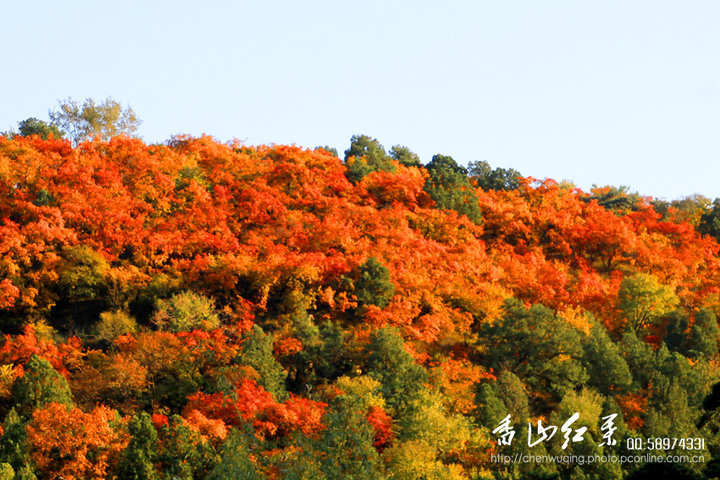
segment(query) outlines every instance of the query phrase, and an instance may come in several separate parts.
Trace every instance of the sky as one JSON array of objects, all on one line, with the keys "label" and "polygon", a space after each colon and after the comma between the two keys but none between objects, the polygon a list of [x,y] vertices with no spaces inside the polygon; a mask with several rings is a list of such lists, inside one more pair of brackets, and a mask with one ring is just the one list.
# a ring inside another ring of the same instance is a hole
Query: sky
[{"label": "sky", "polygon": [[310,148],[327,145],[343,153],[355,133],[377,138],[388,150],[394,145],[406,145],[427,163],[435,153],[450,155],[462,164],[483,159],[494,167],[513,168],[528,176],[570,181],[588,192],[592,185],[624,185],[641,194],[669,200],[697,193],[713,198],[720,197],[720,4],[711,0],[683,2],[657,0],[585,2],[573,1],[306,1],[290,0],[240,1],[128,0],[123,2],[0,0],[0,131],[17,127],[17,122],[32,116],[45,120],[61,99],[110,98],[132,107],[142,121],[138,134],[149,143],[162,142],[177,134],[210,135],[223,142],[237,138],[248,144],[293,144]]}]

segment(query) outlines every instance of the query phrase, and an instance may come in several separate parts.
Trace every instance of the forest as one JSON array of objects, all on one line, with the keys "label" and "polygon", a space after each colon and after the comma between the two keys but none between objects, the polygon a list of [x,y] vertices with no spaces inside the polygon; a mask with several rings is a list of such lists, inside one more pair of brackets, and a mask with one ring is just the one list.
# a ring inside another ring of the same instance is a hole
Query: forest
[{"label": "forest", "polygon": [[[355,135],[343,156],[330,147],[247,146],[238,141],[222,143],[210,137],[177,136],[159,145],[121,134],[77,140],[23,131],[0,139],[0,479],[142,479],[435,480],[720,478],[720,368],[718,352],[720,301],[720,202],[697,195],[674,201],[655,200],[619,187],[596,187],[585,193],[570,183],[536,179],[481,161],[463,166],[450,156],[436,155],[426,164],[406,146],[384,147],[371,136]],[[702,456],[702,462],[497,462],[498,455],[677,455]],[[565,443],[562,431],[530,447],[528,424],[537,440],[541,425],[562,426],[577,412],[572,428],[583,436]],[[510,445],[497,433],[505,418],[505,432],[515,431]],[[602,424],[615,420],[611,440]]]}]

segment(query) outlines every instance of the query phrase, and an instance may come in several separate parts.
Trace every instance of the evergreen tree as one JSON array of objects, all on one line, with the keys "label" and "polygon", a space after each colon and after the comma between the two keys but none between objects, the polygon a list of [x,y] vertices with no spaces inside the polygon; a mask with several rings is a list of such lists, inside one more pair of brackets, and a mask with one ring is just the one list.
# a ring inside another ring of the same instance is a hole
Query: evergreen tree
[{"label": "evergreen tree", "polygon": [[584,341],[582,363],[589,376],[588,384],[592,386],[605,395],[611,395],[627,391],[632,383],[632,375],[627,363],[621,355],[619,347],[612,341],[604,327],[594,322],[590,333]]},{"label": "evergreen tree", "polygon": [[63,136],[62,132],[54,125],[49,124],[46,122],[33,117],[19,122],[19,134],[23,136],[39,135],[44,140],[51,138],[61,139]]},{"label": "evergreen tree", "polygon": [[478,417],[482,425],[494,428],[506,415],[510,414],[514,422],[521,423],[526,422],[530,417],[528,398],[521,380],[512,372],[504,370],[497,376],[497,381],[490,383],[485,383],[479,386],[476,396]]},{"label": "evergreen tree", "polygon": [[160,448],[157,457],[161,472],[167,480],[192,480],[196,478],[203,478],[210,472],[217,462],[218,458],[211,445],[201,438],[200,434],[185,425],[181,416],[173,415],[169,420],[169,424],[160,429]]},{"label": "evergreen tree", "polygon": [[28,417],[36,409],[48,403],[54,402],[62,404],[71,409],[74,405],[71,390],[66,379],[56,371],[48,361],[34,354],[25,366],[25,374],[14,382],[12,389],[12,394],[15,405],[21,415]]},{"label": "evergreen tree", "polygon": [[277,401],[284,401],[288,396],[285,386],[286,373],[273,355],[273,335],[265,334],[260,326],[254,325],[244,338],[243,345],[243,349],[239,359],[240,363],[253,367],[259,374],[258,384],[265,388],[268,392],[272,393]]},{"label": "evergreen tree", "polygon": [[359,182],[362,178],[374,171],[386,171],[395,172],[395,166],[392,162],[392,158],[386,154],[384,147],[377,140],[365,135],[354,135],[351,139],[351,146],[345,152],[345,161],[348,169],[346,174],[349,180],[355,183]]},{"label": "evergreen tree", "polygon": [[688,344],[687,331],[690,323],[688,313],[683,309],[679,308],[667,315],[667,322],[665,330],[664,342],[671,351],[677,351],[684,354],[687,354],[687,342]]},{"label": "evergreen tree", "polygon": [[390,156],[401,164],[410,167],[420,167],[422,166],[418,155],[413,152],[405,146],[397,145],[391,148],[390,152]]},{"label": "evergreen tree", "polygon": [[312,317],[305,310],[292,316],[293,336],[301,341],[303,346],[301,350],[285,360],[288,371],[287,385],[289,390],[295,393],[307,394],[308,390],[320,383],[330,383],[339,377],[348,373],[352,370],[354,363],[341,328],[328,320],[318,327],[314,322]]},{"label": "evergreen tree", "polygon": [[320,149],[324,150],[325,151],[335,157],[339,157],[338,152],[336,148],[325,145],[326,146],[319,146],[315,147],[315,150]]},{"label": "evergreen tree", "polygon": [[498,168],[492,169],[488,162],[483,161],[471,162],[468,166],[468,174],[470,178],[476,182],[478,186],[484,190],[516,190],[520,185],[521,174],[517,171],[513,169],[508,169]]},{"label": "evergreen tree", "polygon": [[720,242],[720,198],[716,198],[713,202],[711,208],[702,215],[697,229],[700,233],[711,236]]},{"label": "evergreen tree", "polygon": [[29,463],[29,458],[27,445],[26,424],[13,408],[6,416],[3,423],[3,434],[0,438],[0,459],[10,465],[16,472]]},{"label": "evergreen tree", "polygon": [[720,329],[715,315],[710,309],[701,309],[696,314],[691,328],[688,340],[688,356],[695,358],[714,358],[718,353],[718,340],[720,337]]},{"label": "evergreen tree", "polygon": [[233,429],[223,444],[220,455],[220,459],[206,480],[242,479],[245,480],[260,480],[266,478],[256,468],[250,459],[245,438],[245,434],[236,429]]},{"label": "evergreen tree", "polygon": [[122,455],[118,470],[119,478],[131,480],[157,480],[159,477],[155,469],[154,465],[157,455],[158,436],[149,414],[145,412],[141,412],[130,421],[128,427],[131,438],[129,443]]},{"label": "evergreen tree", "polygon": [[365,412],[361,401],[348,395],[341,395],[335,399],[331,408],[325,419],[326,427],[314,448],[315,453],[321,459],[320,469],[327,479],[340,480],[381,480],[383,476],[379,456],[373,445],[373,432],[367,421]]},{"label": "evergreen tree", "polygon": [[390,276],[389,270],[379,261],[374,257],[369,257],[359,268],[359,278],[354,283],[354,291],[360,305],[374,305],[383,308],[387,306],[395,292],[395,288]]},{"label": "evergreen tree", "polygon": [[650,379],[650,374],[654,367],[654,353],[652,347],[639,339],[636,333],[629,331],[623,334],[620,343],[620,351],[628,366],[633,376],[633,385],[632,390],[642,389],[646,388]]},{"label": "evergreen tree", "polygon": [[479,386],[475,396],[476,414],[480,425],[487,427],[491,430],[509,413],[506,405],[500,397],[497,386],[493,383],[484,383]]},{"label": "evergreen tree", "polygon": [[479,224],[483,221],[476,192],[467,175],[467,170],[463,167],[459,166],[452,157],[441,155],[435,155],[426,167],[430,175],[425,184],[425,190],[435,202],[438,209],[453,210],[462,215],[466,215],[472,222]]},{"label": "evergreen tree", "polygon": [[367,349],[368,357],[366,363],[367,374],[381,383],[383,396],[387,401],[394,418],[401,417],[406,414],[423,389],[423,385],[427,379],[427,372],[422,366],[418,365],[410,354],[405,350],[403,340],[396,328],[383,328],[372,333]]},{"label": "evergreen tree", "polygon": [[529,393],[533,395],[532,400],[540,402],[542,407],[550,407],[551,403],[559,401],[567,389],[576,387],[584,382],[587,376],[580,362],[583,355],[580,333],[564,320],[559,318],[550,310],[538,303],[527,309],[519,300],[511,299],[506,302],[502,318],[491,323],[483,323],[478,332],[478,340],[489,366],[497,371],[508,370],[517,375],[529,389]]}]

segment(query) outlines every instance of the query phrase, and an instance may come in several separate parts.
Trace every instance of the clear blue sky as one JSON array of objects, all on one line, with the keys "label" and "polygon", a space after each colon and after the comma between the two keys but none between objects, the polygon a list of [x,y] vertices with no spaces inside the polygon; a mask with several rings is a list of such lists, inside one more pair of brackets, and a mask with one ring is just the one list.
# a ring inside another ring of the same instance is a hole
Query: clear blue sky
[{"label": "clear blue sky", "polygon": [[2,59],[0,70],[0,131],[16,126],[17,121],[33,116],[47,120],[47,111],[63,98],[111,97],[133,107],[143,122],[139,134],[148,142],[161,142],[178,133],[209,134],[223,141],[238,137],[248,144],[293,143],[308,147],[330,144],[342,152],[355,132],[374,136],[389,149],[394,144],[407,145],[427,162],[435,152],[451,155],[461,163],[486,159],[491,165],[516,168],[526,175],[570,180],[586,190],[593,184],[627,185],[641,193],[671,199],[694,193],[720,198],[720,2],[714,1],[441,1],[178,1],[4,1],[0,1]]}]

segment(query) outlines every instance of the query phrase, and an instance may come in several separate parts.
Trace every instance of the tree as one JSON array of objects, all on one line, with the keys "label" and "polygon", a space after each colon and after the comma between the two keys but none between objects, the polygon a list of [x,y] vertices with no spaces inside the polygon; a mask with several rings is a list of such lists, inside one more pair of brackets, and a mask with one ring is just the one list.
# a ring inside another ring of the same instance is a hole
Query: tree
[{"label": "tree", "polygon": [[325,417],[326,426],[319,440],[314,446],[315,453],[321,460],[320,469],[327,479],[348,480],[378,480],[383,478],[379,456],[373,445],[373,431],[367,420],[363,402],[351,395],[341,395],[336,398],[331,410]]},{"label": "tree", "polygon": [[33,355],[25,367],[25,374],[16,380],[12,388],[12,395],[18,409],[22,414],[28,416],[35,410],[49,403],[58,403],[69,407],[73,406],[72,394],[67,380],[55,370],[49,362],[43,358]]},{"label": "tree", "polygon": [[715,358],[718,353],[718,340],[720,337],[720,329],[715,315],[710,309],[701,309],[695,316],[690,332],[688,340],[688,356],[696,358],[700,358],[704,357],[710,359]]},{"label": "tree", "polygon": [[122,335],[135,333],[137,330],[137,324],[134,318],[124,311],[121,310],[105,311],[100,314],[100,320],[96,326],[96,338],[101,341],[111,344],[115,339]]},{"label": "tree", "polygon": [[453,210],[468,217],[473,223],[480,224],[482,220],[482,216],[478,201],[477,193],[467,177],[467,170],[463,167],[459,166],[451,156],[435,155],[426,167],[430,175],[425,184],[425,190],[435,202],[439,209]]},{"label": "tree", "polygon": [[55,125],[49,124],[46,122],[33,117],[27,119],[19,122],[19,135],[26,136],[39,135],[43,140],[47,140],[49,138],[54,138],[59,139],[63,137],[62,133]]},{"label": "tree", "polygon": [[379,261],[374,257],[370,257],[358,268],[359,272],[359,278],[354,282],[355,294],[360,305],[374,305],[384,309],[388,305],[395,292],[395,288],[390,276],[389,270]]},{"label": "tree", "polygon": [[623,335],[619,344],[621,354],[625,360],[633,376],[633,391],[646,388],[650,380],[650,374],[654,368],[654,355],[652,346],[640,340],[634,331],[628,330]]},{"label": "tree", "polygon": [[121,134],[132,136],[137,129],[141,122],[130,106],[123,109],[120,103],[109,97],[97,105],[94,99],[88,98],[82,104],[71,98],[59,102],[59,109],[50,112],[51,125],[59,129],[67,135],[75,145],[84,140],[98,136],[105,140]]},{"label": "tree", "polygon": [[30,424],[27,428],[27,435],[32,461],[43,478],[63,478],[67,480],[84,479],[105,479],[110,460],[118,454],[121,448],[120,439],[109,423],[115,419],[116,413],[105,406],[99,406],[89,413],[85,413],[76,408],[70,409],[60,403],[51,403],[34,411]]},{"label": "tree", "polygon": [[388,466],[388,480],[413,480],[417,479],[430,480],[462,480],[467,478],[458,465],[445,465],[436,458],[436,454],[433,447],[422,441],[413,440],[399,444],[388,451],[386,455]]},{"label": "tree", "polygon": [[696,228],[700,225],[701,218],[709,209],[712,204],[711,199],[699,194],[693,194],[670,202],[662,200],[654,200],[650,202],[656,211],[662,215],[663,220],[687,221]]},{"label": "tree", "polygon": [[118,469],[119,478],[131,480],[157,480],[159,477],[155,469],[154,464],[157,456],[158,436],[149,414],[145,412],[141,412],[131,420],[128,426],[129,432],[131,436],[130,442],[123,452]]},{"label": "tree", "polygon": [[527,308],[517,299],[509,299],[505,304],[502,318],[491,323],[483,323],[478,333],[479,345],[484,349],[486,361],[495,370],[509,370],[518,376],[530,389],[529,393],[546,407],[555,401],[559,401],[567,390],[577,386],[586,380],[586,374],[579,360],[583,354],[579,332],[543,305],[537,304]]},{"label": "tree", "polygon": [[354,135],[351,139],[351,146],[345,152],[345,161],[348,169],[347,174],[348,179],[356,183],[371,172],[380,170],[394,172],[395,168],[391,157],[387,155],[384,148],[377,140],[365,135]]},{"label": "tree", "polygon": [[618,292],[618,307],[626,320],[626,326],[638,333],[672,311],[679,304],[679,299],[671,288],[661,284],[654,275],[643,273],[638,273],[623,279]]},{"label": "tree", "polygon": [[496,426],[507,414],[511,415],[514,422],[522,424],[530,417],[530,413],[527,395],[522,382],[514,373],[504,370],[498,376],[497,380],[493,383],[484,383],[480,385],[476,397],[477,413],[482,425],[487,426]]},{"label": "tree", "polygon": [[332,147],[325,145],[327,146],[318,146],[313,150],[317,150],[319,149],[323,150],[331,155],[335,157],[338,157],[338,152],[336,148]]},{"label": "tree", "polygon": [[713,202],[711,207],[705,213],[701,215],[700,222],[697,229],[700,233],[711,236],[720,242],[720,198],[716,198]]},{"label": "tree", "polygon": [[98,297],[105,286],[105,273],[108,267],[107,261],[100,253],[85,244],[66,248],[63,252],[63,261],[61,265],[58,283],[59,290],[65,298],[71,301],[91,300]]},{"label": "tree", "polygon": [[422,166],[420,160],[419,156],[413,152],[409,148],[400,145],[396,145],[391,148],[390,152],[390,156],[401,164],[410,167],[418,167]]},{"label": "tree", "polygon": [[391,414],[395,419],[404,415],[411,409],[413,402],[420,394],[427,377],[427,372],[423,367],[417,364],[413,358],[405,349],[403,340],[396,328],[391,327],[378,330],[372,333],[367,350],[369,354],[366,363],[367,374],[381,383],[383,395],[387,401]]},{"label": "tree", "polygon": [[484,190],[516,190],[520,185],[521,174],[517,171],[513,169],[506,169],[498,167],[493,170],[487,161],[479,161],[477,162],[470,162],[468,166],[468,174],[470,178],[476,182],[478,186]]},{"label": "tree", "polygon": [[2,429],[3,433],[0,437],[0,459],[9,464],[16,470],[20,470],[24,466],[28,465],[30,459],[27,444],[26,422],[24,422],[13,407],[6,416],[2,425]]},{"label": "tree", "polygon": [[667,323],[665,327],[665,334],[663,341],[671,351],[677,351],[685,355],[687,354],[687,344],[688,338],[687,331],[689,327],[690,321],[688,313],[685,309],[679,308],[667,315]]},{"label": "tree", "polygon": [[243,342],[243,349],[239,359],[241,363],[252,367],[258,372],[259,376],[258,383],[274,396],[277,401],[282,401],[286,399],[288,395],[285,387],[286,374],[282,367],[273,356],[273,337],[264,333],[261,327],[254,325],[250,332],[247,333]]},{"label": "tree", "polygon": [[625,186],[616,187],[612,186],[601,187],[593,186],[592,194],[581,198],[588,202],[596,200],[598,204],[606,209],[619,214],[626,214],[631,211],[638,210],[642,204],[642,199],[639,194],[629,192],[629,187]]},{"label": "tree", "polygon": [[290,391],[297,393],[304,393],[319,383],[328,383],[349,372],[353,369],[353,361],[349,354],[342,331],[338,326],[329,321],[325,322],[318,327],[314,322],[312,316],[303,310],[292,315],[293,338],[300,341],[302,349],[284,359],[284,364],[288,370],[287,384]]},{"label": "tree", "polygon": [[169,420],[168,424],[162,427],[159,432],[160,446],[158,453],[158,461],[161,471],[169,478],[181,480],[192,480],[196,478],[204,478],[212,469],[217,462],[217,456],[210,444],[202,439],[199,433],[188,427],[180,416],[174,414]]},{"label": "tree", "polygon": [[0,480],[13,480],[15,476],[15,471],[9,463],[3,462],[0,465]]},{"label": "tree", "polygon": [[186,291],[173,295],[169,300],[157,300],[157,308],[153,318],[154,323],[161,329],[176,333],[189,331],[197,329],[210,330],[217,328],[220,324],[220,320],[212,299],[203,296],[190,291]]},{"label": "tree", "polygon": [[582,363],[589,376],[588,385],[595,387],[601,394],[610,395],[623,393],[629,389],[632,383],[632,375],[627,363],[621,355],[619,347],[612,341],[604,327],[597,323],[593,323],[590,333],[584,340]]},{"label": "tree", "polygon": [[720,331],[715,314],[710,309],[704,308],[696,312],[691,323],[688,313],[683,309],[677,309],[669,314],[664,342],[670,350],[676,351],[691,358],[714,358],[718,352],[718,341],[720,337]]},{"label": "tree", "polygon": [[261,480],[266,477],[259,472],[251,460],[248,451],[248,442],[244,433],[237,429],[233,429],[221,448],[220,459],[207,478],[207,480],[241,479],[252,480]]}]

